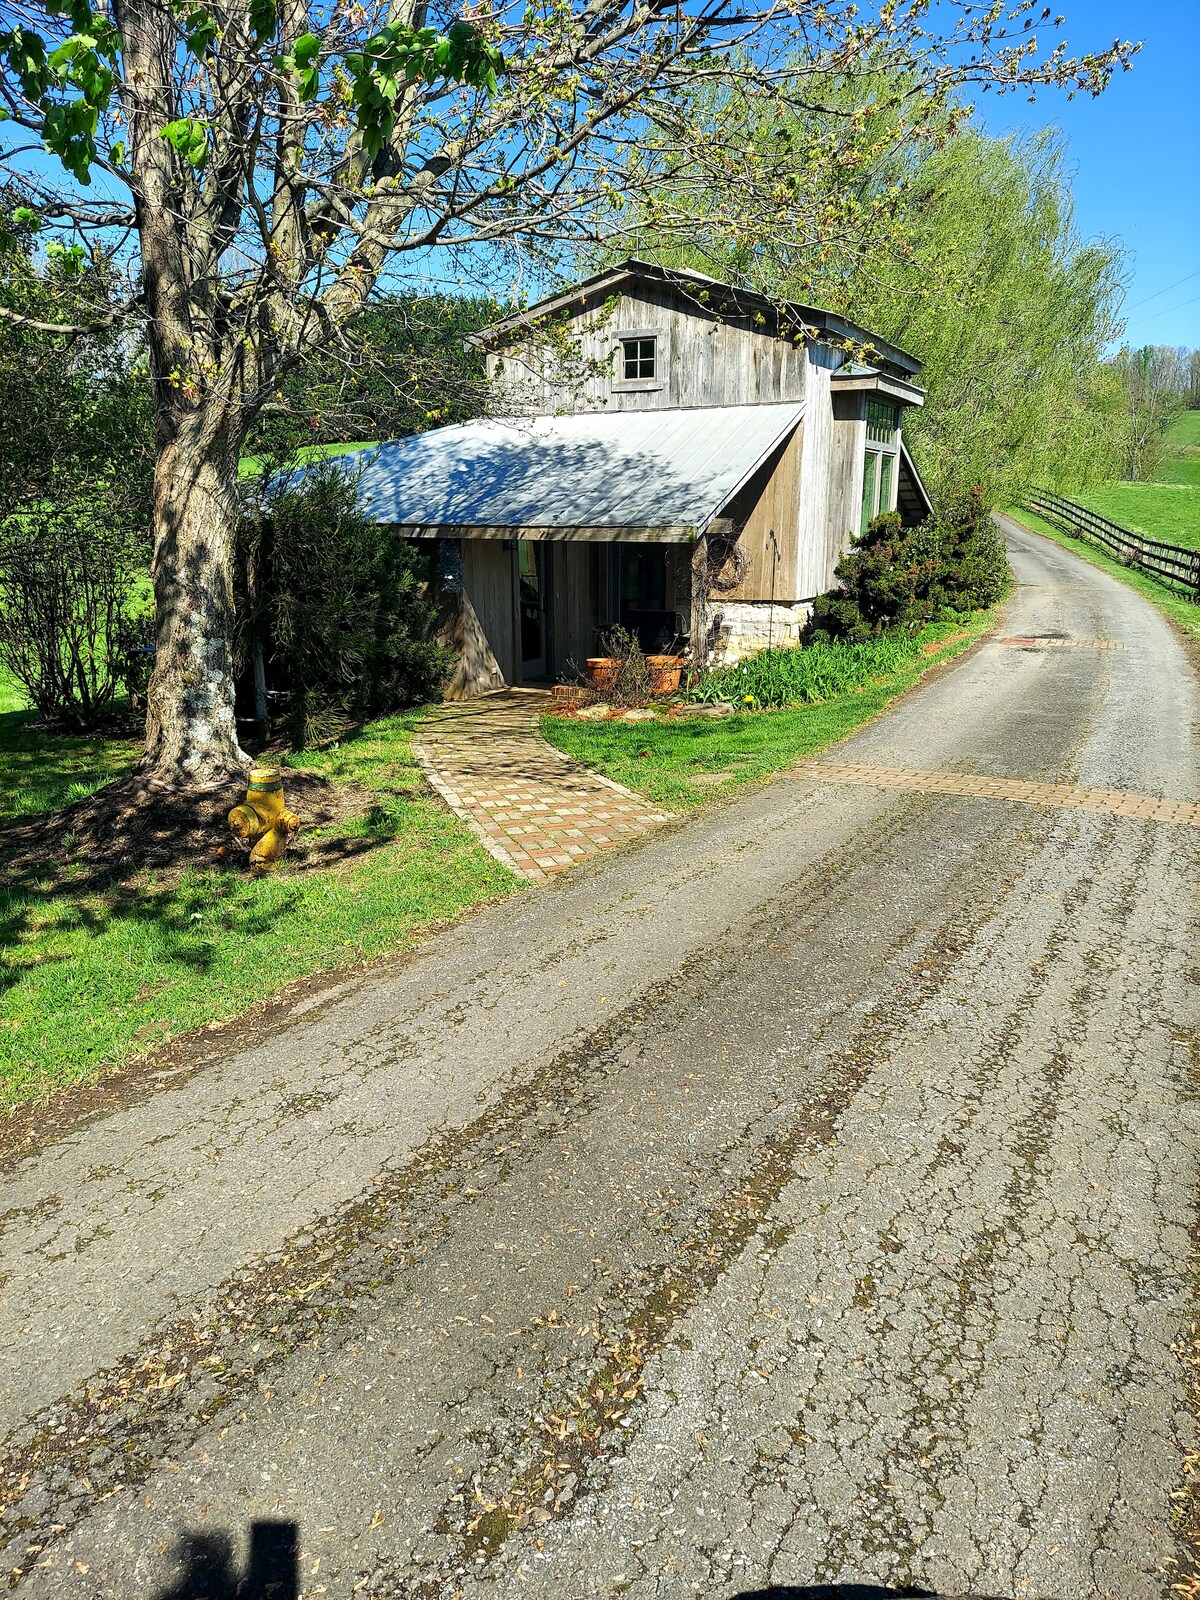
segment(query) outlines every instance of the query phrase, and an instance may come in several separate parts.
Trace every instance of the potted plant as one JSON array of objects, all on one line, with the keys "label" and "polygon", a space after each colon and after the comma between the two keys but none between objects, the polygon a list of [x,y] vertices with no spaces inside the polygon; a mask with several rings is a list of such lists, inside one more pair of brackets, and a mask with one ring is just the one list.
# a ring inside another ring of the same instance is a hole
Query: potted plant
[{"label": "potted plant", "polygon": [[665,695],[677,692],[679,688],[684,661],[683,657],[679,655],[664,654],[647,656],[647,664],[650,670],[650,690],[653,695]]},{"label": "potted plant", "polygon": [[615,685],[621,669],[620,657],[606,656],[586,658],[587,675],[593,688],[600,695],[609,694]]}]

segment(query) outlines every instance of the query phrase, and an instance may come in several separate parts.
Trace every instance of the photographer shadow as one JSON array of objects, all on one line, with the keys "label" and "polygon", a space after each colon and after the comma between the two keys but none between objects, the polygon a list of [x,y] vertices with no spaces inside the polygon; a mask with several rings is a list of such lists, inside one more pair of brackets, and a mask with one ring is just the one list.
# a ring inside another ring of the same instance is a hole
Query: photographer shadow
[{"label": "photographer shadow", "polygon": [[299,1593],[299,1525],[290,1521],[256,1521],[250,1525],[250,1546],[245,1571],[239,1570],[232,1535],[224,1532],[183,1534],[176,1545],[175,1558],[180,1568],[179,1577],[169,1588],[159,1591],[154,1600],[297,1600]]}]

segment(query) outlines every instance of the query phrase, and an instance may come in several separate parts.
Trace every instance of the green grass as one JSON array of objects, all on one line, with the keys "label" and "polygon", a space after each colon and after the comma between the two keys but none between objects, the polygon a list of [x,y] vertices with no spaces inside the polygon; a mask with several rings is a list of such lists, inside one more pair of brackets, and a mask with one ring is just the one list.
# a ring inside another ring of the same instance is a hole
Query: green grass
[{"label": "green grass", "polygon": [[1186,411],[1173,423],[1166,436],[1170,452],[1158,476],[1161,482],[1188,485],[1200,489],[1200,410]]},{"label": "green grass", "polygon": [[1123,527],[1161,541],[1200,550],[1200,411],[1187,411],[1175,420],[1166,436],[1168,453],[1155,482],[1115,482],[1093,485],[1072,494],[1068,497]]},{"label": "green grass", "polygon": [[981,612],[965,624],[940,624],[921,631],[922,646],[950,640],[938,653],[908,656],[885,672],[819,702],[769,711],[742,712],[720,719],[685,717],[642,723],[593,722],[547,716],[542,722],[547,738],[561,750],[632,789],[673,810],[684,810],[763,779],[849,735],[917,682],[931,666],[960,654],[994,623],[996,612]]},{"label": "green grass", "polygon": [[[303,446],[297,450],[292,463],[301,466],[318,460],[352,454],[367,449],[374,448],[378,441],[359,441]],[[246,455],[239,460],[239,477],[244,479],[261,473],[266,465],[266,457],[259,455]]]},{"label": "green grass", "polygon": [[129,739],[96,735],[49,734],[34,728],[36,713],[29,709],[22,688],[0,668],[0,824],[65,805],[89,795],[110,779],[131,770],[141,755],[141,745]]},{"label": "green grass", "polygon": [[1122,482],[1093,486],[1079,491],[1070,498],[1125,528],[1164,542],[1200,550],[1200,486],[1177,482],[1127,483]]},{"label": "green grass", "polygon": [[[516,888],[516,881],[485,852],[468,829],[426,792],[410,745],[416,712],[370,725],[332,749],[293,758],[293,762],[372,789],[376,803],[366,816],[336,830],[358,854],[333,866],[301,869],[296,863],[261,879],[201,863],[173,883],[148,879],[105,888],[29,876],[0,890],[0,1107],[9,1107],[88,1078],[197,1026],[234,1017],[292,980],[404,948],[421,929]],[[79,750],[80,770],[92,773],[94,757]],[[58,839],[55,852],[69,860],[70,839]]]},{"label": "green grass", "polygon": [[1004,514],[1031,530],[1052,540],[1093,565],[1111,574],[1138,591],[1193,637],[1200,639],[1200,606],[1135,569],[1128,567],[1099,547],[1067,534],[1025,508],[1004,508]]}]

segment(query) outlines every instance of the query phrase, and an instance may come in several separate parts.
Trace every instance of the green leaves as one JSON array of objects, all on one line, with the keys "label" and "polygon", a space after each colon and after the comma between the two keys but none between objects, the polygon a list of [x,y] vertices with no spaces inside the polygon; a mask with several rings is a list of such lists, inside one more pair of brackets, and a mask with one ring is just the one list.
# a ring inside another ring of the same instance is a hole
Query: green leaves
[{"label": "green leaves", "polygon": [[184,21],[184,37],[189,52],[202,61],[210,55],[218,35],[218,28],[215,20],[208,12],[198,7],[189,11]]},{"label": "green leaves", "polygon": [[84,247],[79,244],[65,245],[57,241],[50,241],[45,248],[48,260],[56,265],[63,271],[69,274],[82,273],[86,266],[87,256]]},{"label": "green leaves", "polygon": [[44,43],[38,34],[19,26],[0,36],[0,50],[7,60],[9,68],[18,80],[23,96],[32,101],[38,101],[49,87],[50,75]]},{"label": "green leaves", "polygon": [[89,168],[96,155],[95,134],[99,119],[109,102],[115,82],[114,69],[120,42],[115,28],[105,16],[93,13],[85,0],[52,0],[48,7],[51,15],[68,14],[75,31],[49,54],[39,33],[21,26],[0,33],[0,56],[18,82],[22,96],[41,113],[43,142],[82,185],[90,181]]},{"label": "green leaves", "polygon": [[208,151],[209,123],[188,117],[169,122],[160,131],[160,136],[196,170],[203,168],[207,159]]},{"label": "green leaves", "polygon": [[251,33],[256,44],[261,44],[272,36],[276,30],[277,20],[275,0],[251,0],[248,19]]},{"label": "green leaves", "polygon": [[277,59],[277,64],[281,69],[290,71],[296,81],[299,100],[304,104],[316,99],[319,92],[319,60],[321,41],[315,34],[308,32],[298,37],[291,51]]},{"label": "green leaves", "polygon": [[344,64],[352,79],[352,96],[364,149],[374,159],[394,130],[397,103],[413,83],[458,82],[494,93],[505,66],[501,50],[487,42],[473,25],[459,20],[442,36],[430,27],[416,29],[404,24],[391,24],[367,41],[363,51],[347,54]]},{"label": "green leaves", "polygon": [[[81,184],[87,184],[96,154],[96,131],[112,97],[121,39],[110,20],[84,0],[48,0],[49,15],[69,17],[73,32],[51,50],[39,32],[20,25],[0,33],[0,57],[25,100],[40,113],[43,143]],[[471,24],[460,19],[444,33],[396,23],[377,32],[362,49],[344,57],[360,134],[369,157],[377,156],[394,130],[398,104],[413,84],[461,83],[493,94],[505,67],[501,52]],[[321,37],[306,31],[274,65],[293,76],[301,104],[317,101],[321,91]],[[183,0],[181,31],[188,54],[201,62],[211,59],[222,36],[217,20],[203,5]],[[191,116],[169,122],[160,133],[192,169],[201,170],[208,159],[209,125]],[[250,0],[247,21],[255,45],[262,45],[276,33],[278,22],[275,0]],[[112,165],[121,166],[127,156],[124,141],[117,141],[111,152]]]}]

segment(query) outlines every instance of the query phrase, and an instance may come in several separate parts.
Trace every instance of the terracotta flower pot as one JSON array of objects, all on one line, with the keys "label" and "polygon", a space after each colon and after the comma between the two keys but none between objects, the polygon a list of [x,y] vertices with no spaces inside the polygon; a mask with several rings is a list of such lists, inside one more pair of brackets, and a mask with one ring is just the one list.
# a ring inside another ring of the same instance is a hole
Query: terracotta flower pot
[{"label": "terracotta flower pot", "polygon": [[684,664],[683,657],[672,655],[653,655],[646,658],[651,674],[650,684],[652,693],[656,695],[664,695],[676,692],[679,688],[682,669]]},{"label": "terracotta flower pot", "polygon": [[610,692],[616,683],[621,664],[619,658],[602,657],[600,658],[587,658],[586,664],[589,678],[593,687],[597,693],[604,694]]}]

